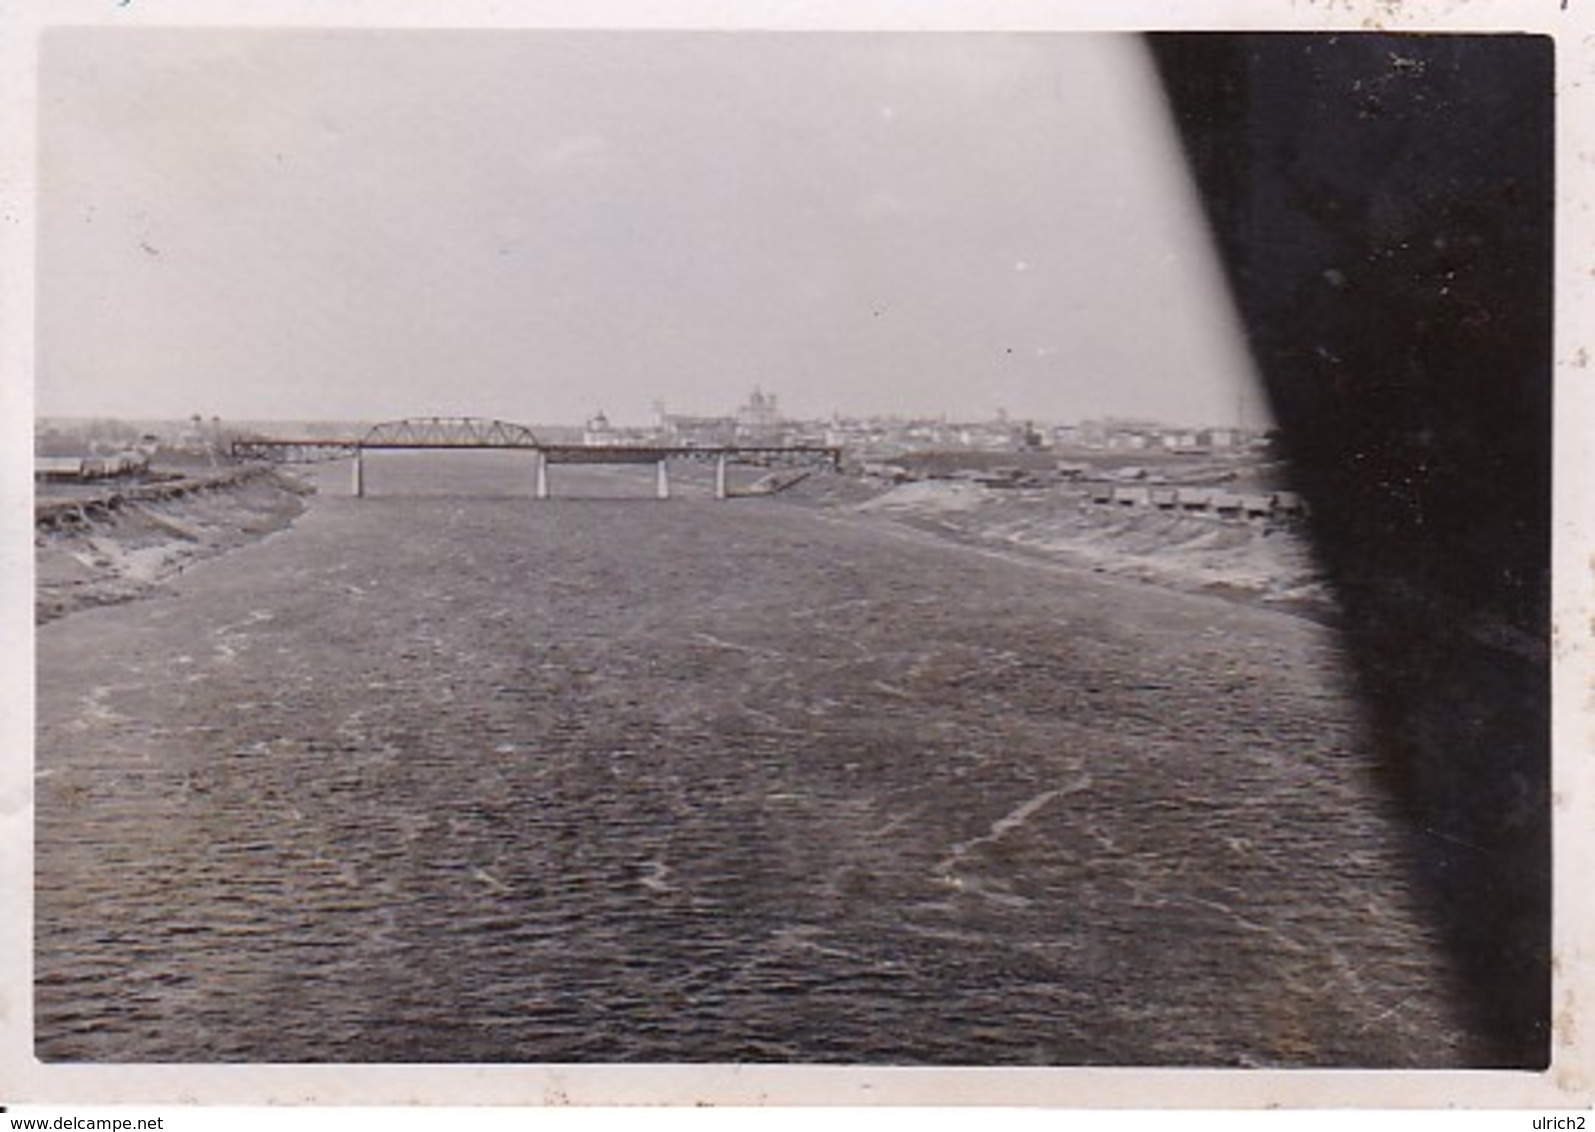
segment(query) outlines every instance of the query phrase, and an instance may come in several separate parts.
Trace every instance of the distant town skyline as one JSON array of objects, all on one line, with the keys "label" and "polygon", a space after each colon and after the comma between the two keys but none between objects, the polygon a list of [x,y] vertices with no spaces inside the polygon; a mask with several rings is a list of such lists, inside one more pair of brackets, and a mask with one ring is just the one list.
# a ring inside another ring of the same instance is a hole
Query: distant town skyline
[{"label": "distant town skyline", "polygon": [[[1263,422],[1236,426],[1227,421],[1210,421],[1159,419],[1137,414],[1109,414],[1068,419],[1020,416],[1010,413],[994,413],[983,416],[957,416],[944,413],[918,414],[904,410],[885,413],[855,415],[835,412],[812,417],[782,414],[775,419],[784,424],[820,424],[839,422],[854,424],[940,424],[948,427],[1004,424],[1059,428],[1099,425],[1129,428],[1160,428],[1172,430],[1239,427],[1251,431],[1262,431],[1271,426]],[[345,424],[371,425],[405,419],[398,417],[230,417],[202,413],[126,416],[86,413],[64,414],[37,414],[35,420],[36,429],[55,427],[80,428],[98,424],[132,426],[144,425],[180,426],[195,421],[206,427],[220,426]],[[573,419],[517,419],[508,423],[580,429],[599,416],[618,429],[647,429],[659,423],[656,415],[636,420],[623,419],[600,409]],[[738,415],[734,409],[711,410],[699,407],[678,412],[666,409],[666,416],[677,419],[734,421]],[[410,420],[431,417],[466,417],[472,414],[411,414]]]},{"label": "distant town skyline", "polygon": [[656,401],[677,413],[731,412],[755,387],[777,393],[788,417],[872,416],[1067,421],[1114,415],[1193,425],[1266,425],[1267,418],[1152,71],[1135,38],[1044,34],[797,34],[98,29],[51,32],[42,48],[36,405],[38,416],[375,420],[435,414],[574,424],[601,410],[619,425],[651,421]]}]

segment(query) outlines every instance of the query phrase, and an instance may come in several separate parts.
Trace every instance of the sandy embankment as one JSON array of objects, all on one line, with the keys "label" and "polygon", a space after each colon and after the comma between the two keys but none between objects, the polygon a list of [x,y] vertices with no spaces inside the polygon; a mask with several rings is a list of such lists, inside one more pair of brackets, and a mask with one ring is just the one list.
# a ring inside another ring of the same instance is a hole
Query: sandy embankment
[{"label": "sandy embankment", "polygon": [[303,496],[313,490],[297,480],[266,467],[246,467],[167,483],[108,488],[89,497],[69,499],[38,498],[35,505],[36,623],[42,624],[80,609],[130,600],[151,593],[189,564],[255,540],[288,525],[304,508]]},{"label": "sandy embankment", "polygon": [[1130,508],[1091,504],[1082,491],[1065,486],[1034,490],[993,488],[970,482],[927,480],[898,485],[850,506],[855,513],[877,515],[950,537],[990,547],[1009,549],[1098,572],[1186,590],[1202,590],[1314,614],[1328,614],[1334,602],[1300,525],[1166,513],[1144,507]]},{"label": "sandy embankment", "polygon": [[[852,477],[803,475],[775,492],[783,499],[901,523],[947,538],[1039,557],[1093,571],[1181,589],[1211,591],[1309,613],[1328,612],[1333,604],[1303,532],[1296,526],[1236,521],[1089,504],[1081,491],[1064,485],[1042,490],[998,489],[964,481],[926,480],[894,486]],[[315,490],[297,478],[254,466],[168,484],[106,490],[87,499],[40,500],[36,506],[37,622],[41,624],[83,608],[125,601],[154,592],[191,562],[216,555],[286,526],[304,509],[303,496]]]}]

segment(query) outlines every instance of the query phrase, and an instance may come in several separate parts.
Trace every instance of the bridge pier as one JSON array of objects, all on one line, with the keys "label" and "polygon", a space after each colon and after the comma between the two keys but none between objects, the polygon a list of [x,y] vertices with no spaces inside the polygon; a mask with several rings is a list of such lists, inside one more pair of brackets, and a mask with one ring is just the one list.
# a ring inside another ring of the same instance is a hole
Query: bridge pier
[{"label": "bridge pier", "polygon": [[723,500],[728,499],[727,476],[728,459],[723,453],[716,458],[715,485],[715,499]]},{"label": "bridge pier", "polygon": [[541,500],[550,498],[547,453],[541,449],[537,449],[534,453],[534,498]]},{"label": "bridge pier", "polygon": [[352,495],[357,498],[363,498],[364,494],[363,473],[363,454],[361,449],[356,447],[352,461],[351,488]]},{"label": "bridge pier", "polygon": [[669,475],[666,459],[660,459],[656,465],[656,495],[658,499],[665,500],[669,499],[670,495]]}]

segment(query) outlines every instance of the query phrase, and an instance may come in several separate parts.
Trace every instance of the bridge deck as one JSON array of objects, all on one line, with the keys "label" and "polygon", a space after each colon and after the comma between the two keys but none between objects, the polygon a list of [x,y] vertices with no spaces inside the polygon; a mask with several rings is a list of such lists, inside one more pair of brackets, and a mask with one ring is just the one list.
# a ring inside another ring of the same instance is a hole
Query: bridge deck
[{"label": "bridge deck", "polygon": [[816,446],[632,446],[542,445],[542,449],[550,464],[602,464],[655,463],[668,459],[718,459],[758,461],[775,458],[810,457],[840,460],[840,448]]},{"label": "bridge deck", "polygon": [[295,455],[341,453],[351,454],[369,450],[516,450],[542,452],[549,464],[649,464],[671,459],[725,459],[735,462],[758,462],[795,458],[820,458],[839,463],[842,449],[830,446],[800,445],[732,445],[710,446],[553,444],[465,440],[317,438],[306,439],[255,438],[233,442],[233,454],[246,458],[286,458]]}]

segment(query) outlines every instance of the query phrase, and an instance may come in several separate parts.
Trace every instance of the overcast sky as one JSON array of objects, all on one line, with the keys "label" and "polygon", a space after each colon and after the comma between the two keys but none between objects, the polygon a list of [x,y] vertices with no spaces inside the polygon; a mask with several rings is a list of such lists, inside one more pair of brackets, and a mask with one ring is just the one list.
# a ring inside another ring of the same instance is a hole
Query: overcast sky
[{"label": "overcast sky", "polygon": [[1067,420],[1113,413],[1197,424],[1261,419],[1246,360],[1149,64],[1138,41],[1053,34],[673,33],[52,30],[42,51],[37,406],[39,414],[256,419],[481,415],[535,423],[575,422],[601,408],[619,423],[645,423],[656,400],[677,412],[727,412],[758,385],[796,416],[884,413]]}]

